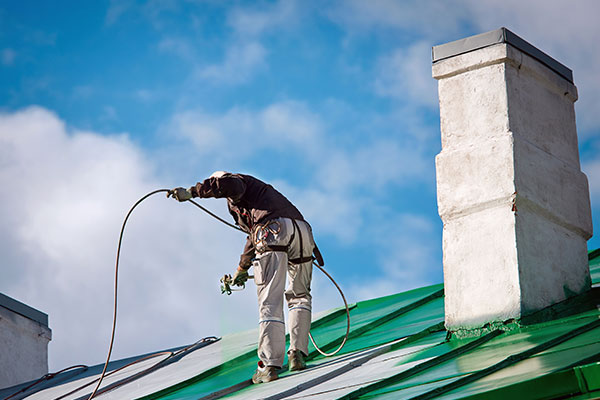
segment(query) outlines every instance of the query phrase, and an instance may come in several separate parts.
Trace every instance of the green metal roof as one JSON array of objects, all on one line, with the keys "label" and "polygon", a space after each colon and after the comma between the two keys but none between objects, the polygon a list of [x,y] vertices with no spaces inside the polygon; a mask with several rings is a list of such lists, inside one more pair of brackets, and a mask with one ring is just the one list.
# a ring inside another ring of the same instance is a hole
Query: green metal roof
[{"label": "green metal roof", "polygon": [[[444,328],[444,301],[442,285],[435,285],[380,298],[356,303],[351,306],[351,331],[348,342],[340,354],[329,358],[322,357],[311,346],[307,370],[294,373],[280,373],[280,379],[268,384],[252,385],[249,380],[256,366],[256,331],[229,335],[193,350],[176,362],[100,396],[104,398],[175,399],[419,399],[490,399],[523,398],[549,399],[568,398],[586,399],[600,397],[600,249],[589,254],[593,286],[590,292],[551,307],[519,321],[509,321],[486,327],[472,337],[450,335]],[[328,350],[338,346],[345,332],[345,311],[336,308],[313,322],[311,330],[319,345]],[[43,390],[31,388],[31,398],[52,398],[98,373],[96,372],[60,378],[53,385],[48,381]],[[86,398],[83,391],[67,398]],[[11,392],[3,390],[0,394],[1,399]],[[28,393],[16,398],[28,398]]]},{"label": "green metal roof", "polygon": [[[548,322],[522,326],[516,324],[495,330],[479,338],[447,339],[442,327],[444,315],[442,285],[437,285],[390,296],[358,303],[351,309],[352,327],[350,338],[342,354],[353,353],[394,342],[376,357],[397,359],[394,365],[389,365],[379,375],[384,378],[368,384],[359,381],[345,386],[356,389],[342,395],[343,387],[334,383],[342,374],[320,384],[329,398],[366,399],[442,398],[446,399],[461,398],[472,395],[487,398],[484,393],[492,391],[499,397],[506,398],[501,388],[514,391],[516,385],[525,383],[535,384],[535,379],[566,370],[576,377],[573,366],[590,361],[590,356],[600,359],[600,314],[597,309],[583,312]],[[256,357],[255,352],[249,352],[243,363],[237,363],[234,370],[226,368],[206,379],[187,385],[169,394],[158,393],[146,398],[175,399],[196,399],[238,384],[235,391],[226,398],[278,398],[271,385],[238,385],[249,377],[254,368]],[[332,348],[338,344],[344,331],[344,315],[340,313],[337,317],[313,327],[313,335],[322,343],[328,343],[327,348]],[[600,283],[600,252],[590,253],[590,267],[594,284]],[[585,366],[590,381],[585,390],[577,383],[577,394],[600,385],[594,369],[596,364]],[[313,369],[334,362],[311,352],[309,364]],[[565,395],[562,386],[556,384],[556,397]],[[304,390],[297,389],[289,392],[290,396],[302,396]],[[279,385],[289,387],[283,383],[291,374],[283,373]]]}]

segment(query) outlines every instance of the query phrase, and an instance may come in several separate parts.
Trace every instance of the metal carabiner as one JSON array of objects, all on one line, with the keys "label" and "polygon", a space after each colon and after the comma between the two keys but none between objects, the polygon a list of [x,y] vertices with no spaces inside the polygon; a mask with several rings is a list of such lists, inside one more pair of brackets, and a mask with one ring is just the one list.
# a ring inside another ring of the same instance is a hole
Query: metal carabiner
[{"label": "metal carabiner", "polygon": [[262,248],[266,248],[268,246],[267,241],[270,232],[274,236],[281,232],[281,226],[280,222],[276,220],[273,220],[261,225],[257,225],[255,232],[253,236],[253,240],[256,249],[260,252]]}]

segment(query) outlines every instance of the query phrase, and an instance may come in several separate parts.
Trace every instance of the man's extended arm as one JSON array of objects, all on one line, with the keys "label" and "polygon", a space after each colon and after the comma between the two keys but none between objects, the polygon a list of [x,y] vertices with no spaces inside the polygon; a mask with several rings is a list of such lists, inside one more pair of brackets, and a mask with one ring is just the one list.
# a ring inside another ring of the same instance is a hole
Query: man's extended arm
[{"label": "man's extended arm", "polygon": [[208,197],[221,198],[225,197],[230,198],[235,202],[242,197],[246,189],[246,185],[242,178],[231,174],[226,175],[218,178],[216,177],[208,178],[201,183],[197,183],[196,186],[191,188],[192,194],[195,197],[208,198]]}]

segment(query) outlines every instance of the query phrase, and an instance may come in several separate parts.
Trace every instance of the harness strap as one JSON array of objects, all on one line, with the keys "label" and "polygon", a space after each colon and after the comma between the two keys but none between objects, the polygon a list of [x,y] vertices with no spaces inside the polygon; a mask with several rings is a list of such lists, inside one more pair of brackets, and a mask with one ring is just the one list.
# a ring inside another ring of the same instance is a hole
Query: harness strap
[{"label": "harness strap", "polygon": [[[272,246],[267,246],[262,248],[261,254],[267,252],[271,251],[274,252],[287,252],[289,248],[288,246],[278,245],[274,245]],[[311,256],[307,256],[309,257],[300,257],[292,259],[288,259],[288,262],[292,264],[301,264],[315,260],[315,257]]]},{"label": "harness strap", "polygon": [[[294,233],[298,230],[300,245],[300,259],[304,258],[303,255],[303,240],[302,233],[295,219],[292,219],[292,222],[294,226]],[[292,262],[291,259],[290,262]]]},{"label": "harness strap", "polygon": [[289,248],[289,246],[285,245],[274,245],[270,246],[266,246],[262,247],[260,252],[258,253],[263,253],[268,251],[283,252],[287,252]]},{"label": "harness strap", "polygon": [[[271,251],[278,252],[285,252],[287,253],[295,237],[296,229],[298,232],[300,244],[300,257],[288,260],[289,263],[294,264],[301,264],[309,262],[316,260],[319,266],[324,266],[324,260],[315,242],[313,253],[314,255],[307,256],[305,257],[303,253],[303,240],[302,233],[300,229],[296,220],[292,218],[292,222],[294,227],[291,237],[287,245],[264,245],[260,247],[260,250],[257,249],[256,251],[261,254],[265,252]],[[268,228],[269,222],[261,226],[257,227],[260,228],[264,226]]]},{"label": "harness strap", "polygon": [[324,260],[322,255],[316,243],[314,243],[314,248],[313,250],[314,258],[319,266],[324,266]]},{"label": "harness strap", "polygon": [[308,257],[306,257],[290,259],[287,261],[292,264],[303,264],[308,262],[312,262],[314,259],[313,255]]}]

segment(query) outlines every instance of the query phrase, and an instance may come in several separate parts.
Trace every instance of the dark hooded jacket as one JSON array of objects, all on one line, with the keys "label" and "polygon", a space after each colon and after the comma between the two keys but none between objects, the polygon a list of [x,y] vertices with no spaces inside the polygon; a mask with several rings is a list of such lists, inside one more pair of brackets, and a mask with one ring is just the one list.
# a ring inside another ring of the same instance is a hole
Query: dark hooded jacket
[{"label": "dark hooded jacket", "polygon": [[192,196],[203,198],[227,198],[229,211],[238,226],[249,234],[243,253],[240,258],[240,266],[245,269],[249,268],[255,255],[254,246],[251,238],[254,227],[265,223],[271,220],[282,217],[299,220],[305,220],[297,208],[283,195],[271,186],[249,175],[227,173],[221,177],[210,177],[192,188]]}]

